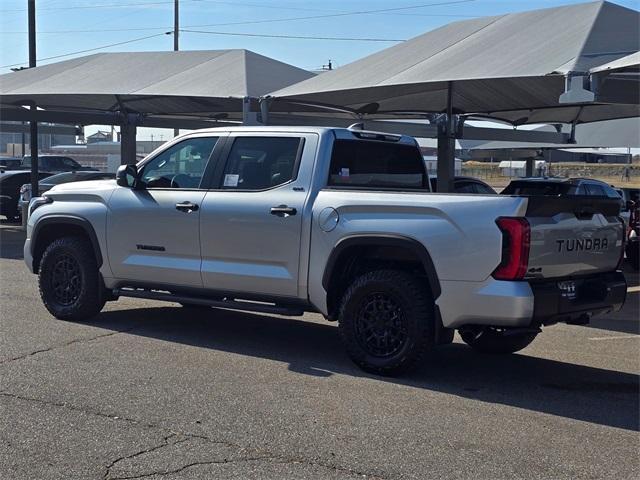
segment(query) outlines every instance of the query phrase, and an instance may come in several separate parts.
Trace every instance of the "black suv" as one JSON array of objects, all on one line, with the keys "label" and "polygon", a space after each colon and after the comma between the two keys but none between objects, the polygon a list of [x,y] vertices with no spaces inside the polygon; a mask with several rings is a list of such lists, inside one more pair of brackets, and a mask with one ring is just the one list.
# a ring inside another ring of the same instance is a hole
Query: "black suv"
[{"label": "black suv", "polygon": [[501,193],[505,195],[540,196],[596,196],[614,198],[621,198],[618,192],[612,187],[606,183],[598,180],[586,178],[539,177],[523,178],[512,181]]},{"label": "black suv", "polygon": [[[96,171],[98,170],[90,167],[84,167],[70,157],[58,155],[38,155],[38,166],[40,171],[54,173],[72,171]],[[31,167],[31,155],[25,155],[22,160],[21,168],[30,169]]]}]

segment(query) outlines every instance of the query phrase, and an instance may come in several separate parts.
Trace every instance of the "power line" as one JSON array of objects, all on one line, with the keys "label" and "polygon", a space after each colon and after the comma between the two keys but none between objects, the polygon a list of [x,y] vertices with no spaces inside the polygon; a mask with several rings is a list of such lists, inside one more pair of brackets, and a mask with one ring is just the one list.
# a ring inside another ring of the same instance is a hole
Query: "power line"
[{"label": "power line", "polygon": [[213,24],[192,25],[188,28],[194,28],[218,26],[226,26],[271,23],[281,22],[303,20],[340,17],[347,16],[367,14],[392,12],[432,6],[439,6],[452,5],[475,2],[477,0],[454,0],[452,1],[448,1],[400,7],[361,11],[356,11],[319,15],[300,17],[293,17],[274,19],[269,19],[249,21],[221,23]]},{"label": "power line", "polygon": [[[37,11],[65,10],[74,9],[120,8],[127,7],[170,5],[174,3],[169,0],[159,0],[161,1],[125,3],[97,4],[89,5],[71,5],[47,7],[40,7]],[[231,1],[217,0],[181,0],[182,2],[201,3],[211,3],[247,6],[259,8],[275,9],[280,10],[315,11],[326,11],[326,9],[319,9],[296,7],[266,5],[250,3],[240,3]],[[368,13],[387,12],[405,10],[430,6],[437,6],[471,2],[476,0],[463,0],[461,1],[453,1],[441,3],[399,7],[369,11],[357,12],[342,12],[336,14],[338,15],[366,14]],[[8,9],[6,10],[0,10],[0,14],[28,11],[25,9]],[[461,15],[441,15],[444,16],[463,16]],[[423,15],[419,13],[415,15]]]},{"label": "power line", "polygon": [[[168,4],[173,4],[173,1],[163,0],[165,1],[145,2],[114,4],[81,5],[62,6],[56,7],[43,7],[39,8],[39,11],[47,10],[58,10],[81,9],[110,8],[116,8],[136,6],[152,6]],[[1,10],[0,13],[22,12],[27,10],[25,9],[11,9],[9,10]],[[202,2],[208,0],[181,0],[185,2]]]},{"label": "power line", "polygon": [[[385,13],[397,15],[407,15],[437,17],[453,17],[474,18],[470,15],[434,14],[413,13],[408,14],[404,13],[398,13],[398,10],[406,10],[431,6],[443,6],[474,2],[477,0],[457,0],[436,3],[432,3],[374,10],[366,10],[347,12],[342,12],[320,15],[314,15],[303,17],[295,17],[279,18],[260,20],[253,20],[238,22],[216,23],[193,25],[185,25],[186,28],[219,27],[234,25],[250,25],[260,23],[271,23],[313,19],[339,17],[355,15],[368,15],[380,13]],[[172,27],[166,26],[164,27],[116,28],[96,30],[59,30],[39,31],[38,34],[60,34],[110,32],[133,32],[166,30]],[[16,34],[27,33],[22,31],[5,31],[0,34]],[[215,2],[218,3],[233,3],[236,5],[245,5],[252,6],[255,4],[245,4],[233,2]],[[128,4],[131,5],[152,5],[148,2],[139,4]],[[198,2],[211,1],[213,0],[188,0]],[[173,2],[155,2],[152,4],[164,4]]]},{"label": "power line", "polygon": [[233,32],[206,31],[185,29],[180,29],[180,32],[220,35],[233,36],[253,37],[274,38],[294,39],[313,40],[351,41],[380,42],[403,42],[407,39],[395,39],[373,38],[343,37],[304,36],[277,34],[258,34]]},{"label": "power line", "polygon": [[[166,35],[168,33],[159,33],[161,34],[156,34],[115,43],[101,46],[93,48],[76,51],[58,55],[37,59],[38,62],[54,59],[70,56],[82,53],[85,53],[108,48],[122,45],[141,41],[152,38]],[[7,68],[22,65],[29,62],[21,62],[19,63],[15,63],[13,64],[0,66],[0,68]]]},{"label": "power line", "polygon": [[[358,15],[365,15],[383,13],[390,13],[400,15],[406,15],[408,14],[397,13],[398,11],[435,6],[446,6],[474,2],[477,0],[455,0],[449,1],[383,9],[343,12],[319,15],[258,20],[194,25],[189,25],[188,28],[194,28],[220,26],[229,26],[255,24],[270,23],[328,18]],[[38,33],[80,33],[103,32],[136,31],[145,31],[165,29],[170,27],[144,27],[140,28],[96,30],[76,30],[42,31]],[[441,16],[452,17],[473,18],[473,16],[444,14],[430,14],[412,13],[408,15],[423,16]],[[164,1],[165,2],[144,3],[128,4],[129,6],[152,5],[173,3]],[[210,1],[212,0],[182,0],[184,1],[199,2]],[[0,32],[1,33],[25,33],[12,31],[13,32]],[[76,8],[91,8],[89,6]],[[107,6],[95,6],[94,8],[103,7]],[[215,2],[218,3],[231,3],[229,2]],[[243,5],[240,3],[234,3],[237,5]]]},{"label": "power line", "polygon": [[[323,18],[328,18],[377,13],[385,13],[434,6],[454,5],[473,2],[477,0],[455,0],[440,2],[382,9],[356,11],[301,17],[294,17],[251,21],[196,25],[186,26],[190,28],[217,26],[240,25],[293,21]],[[193,33],[202,33],[220,35],[258,37],[303,39],[312,40],[357,41],[392,42],[399,42],[405,40],[397,39],[355,38],[325,37],[309,37],[286,35],[249,34],[245,33],[201,31],[185,29],[181,31]],[[43,61],[75,55],[140,41],[172,33],[171,31],[147,36],[102,46],[39,59],[37,61]],[[147,2],[130,4],[126,6],[141,6],[174,3],[163,1],[161,2]],[[155,28],[139,28],[137,29],[128,29],[126,31],[159,30]],[[1,66],[0,68],[4,68],[22,65],[27,62]],[[62,31],[59,33],[83,33],[80,31]],[[182,1],[200,2],[212,0],[184,0]],[[93,9],[107,6],[94,5]],[[91,30],[87,32],[96,32],[99,30]],[[68,7],[54,7],[58,8],[70,8]],[[92,8],[87,6],[81,8]],[[123,30],[111,30],[115,31],[125,31]],[[124,3],[118,6],[125,6]]]}]

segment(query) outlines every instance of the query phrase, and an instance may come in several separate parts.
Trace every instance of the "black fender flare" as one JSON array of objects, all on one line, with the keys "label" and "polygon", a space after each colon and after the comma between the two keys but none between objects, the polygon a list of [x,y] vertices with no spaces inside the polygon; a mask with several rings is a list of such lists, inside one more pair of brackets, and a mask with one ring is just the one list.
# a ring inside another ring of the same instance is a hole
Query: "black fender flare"
[{"label": "black fender flare", "polygon": [[434,300],[440,296],[441,292],[441,288],[437,273],[431,257],[425,246],[414,238],[399,235],[387,234],[363,234],[361,235],[353,235],[342,238],[334,247],[330,255],[326,264],[322,279],[322,287],[328,292],[329,286],[336,263],[342,252],[350,247],[357,246],[390,246],[406,248],[415,254],[420,260],[425,270]]},{"label": "black fender flare", "polygon": [[103,258],[99,242],[93,226],[90,221],[82,217],[67,215],[58,215],[54,214],[45,216],[38,220],[33,229],[30,246],[32,255],[34,255],[38,244],[38,236],[44,227],[51,225],[72,225],[81,227],[89,238],[92,244],[96,258],[98,269],[103,265]]}]

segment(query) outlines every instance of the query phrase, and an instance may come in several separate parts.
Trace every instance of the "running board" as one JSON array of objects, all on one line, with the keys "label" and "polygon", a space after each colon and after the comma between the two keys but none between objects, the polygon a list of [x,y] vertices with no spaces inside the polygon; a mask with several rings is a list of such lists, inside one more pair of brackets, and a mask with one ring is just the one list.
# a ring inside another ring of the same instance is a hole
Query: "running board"
[{"label": "running board", "polygon": [[297,307],[290,307],[266,304],[246,301],[226,300],[213,300],[201,297],[180,295],[149,290],[125,288],[117,288],[112,291],[115,296],[119,296],[148,299],[178,303],[198,305],[234,310],[273,314],[289,316],[302,316],[305,312]]}]

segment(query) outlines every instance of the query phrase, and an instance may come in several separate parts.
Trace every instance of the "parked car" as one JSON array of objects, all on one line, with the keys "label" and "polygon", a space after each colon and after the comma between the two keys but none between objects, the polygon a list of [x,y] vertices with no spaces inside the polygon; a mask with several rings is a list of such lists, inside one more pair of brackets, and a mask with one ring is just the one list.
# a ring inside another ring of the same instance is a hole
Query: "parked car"
[{"label": "parked car", "polygon": [[[76,161],[69,157],[60,155],[40,154],[38,157],[38,167],[40,171],[54,173],[73,171],[98,171],[97,169],[90,167],[85,167],[81,165]],[[22,160],[21,167],[25,169],[31,169],[31,155],[25,155]]]},{"label": "parked car", "polygon": [[0,157],[0,170],[4,170],[19,169],[21,168],[21,160],[20,158],[12,157]]},{"label": "parked car", "polygon": [[[60,184],[80,181],[101,180],[115,179],[115,175],[116,174],[96,171],[75,171],[71,172],[64,172],[47,177],[39,181],[39,193],[40,195],[49,190],[54,186]],[[26,183],[20,187],[19,206],[21,211],[25,205],[28,205],[31,199],[31,183]]]},{"label": "parked car", "polygon": [[[116,181],[75,182],[56,186],[31,202],[23,255],[27,267],[38,275],[42,302],[55,318],[81,321],[94,317],[108,301],[123,296],[160,300],[190,305],[289,315],[315,311],[338,323],[348,356],[363,369],[380,374],[393,375],[416,365],[430,348],[452,342],[456,328],[465,343],[482,352],[511,353],[527,347],[545,326],[560,322],[585,324],[593,314],[618,310],[623,304],[627,288],[624,276],[618,269],[623,247],[623,227],[617,215],[619,199],[572,197],[561,199],[530,196],[431,194],[427,171],[415,138],[349,129],[313,127],[239,127],[202,130],[177,137],[136,165],[120,166]],[[587,204],[591,214],[575,221]]]},{"label": "parked car", "polygon": [[[490,186],[484,182],[474,177],[456,176],[454,179],[454,186],[453,193],[489,194],[497,194],[497,192]],[[430,175],[429,178],[432,191],[437,192],[437,177],[434,175]]]},{"label": "parked car", "polygon": [[[20,212],[18,206],[20,191],[21,186],[30,180],[31,172],[27,170],[7,170],[5,171],[0,171],[0,215],[4,215],[8,219],[12,221],[17,220],[20,216]],[[46,178],[52,174],[40,171],[39,176],[40,179]]]},{"label": "parked car", "polygon": [[529,196],[533,195],[552,196],[597,196],[620,199],[620,195],[616,192],[614,188],[606,183],[598,180],[585,178],[543,177],[533,177],[531,178],[521,178],[510,182],[509,185],[500,193],[506,195],[522,195]]}]

